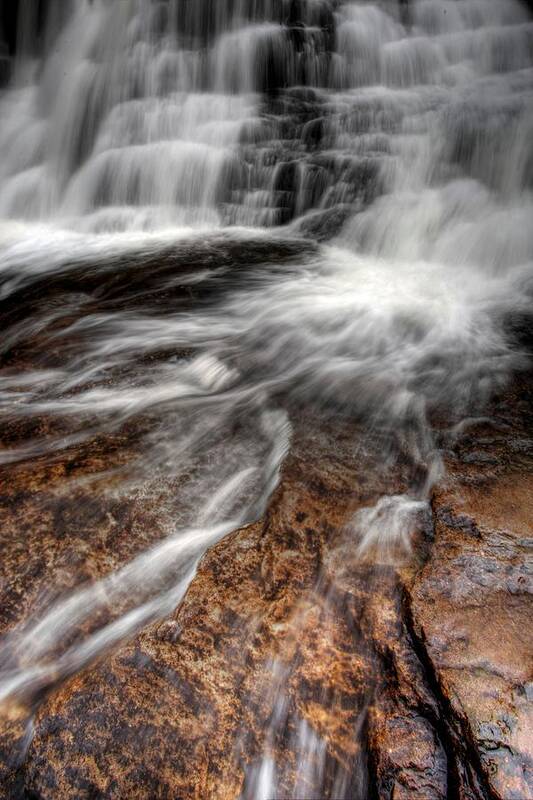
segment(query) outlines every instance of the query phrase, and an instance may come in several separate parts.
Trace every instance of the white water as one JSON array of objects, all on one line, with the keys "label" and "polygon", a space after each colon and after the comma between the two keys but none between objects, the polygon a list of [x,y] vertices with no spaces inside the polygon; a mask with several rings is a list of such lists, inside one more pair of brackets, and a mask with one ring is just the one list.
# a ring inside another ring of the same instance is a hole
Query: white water
[{"label": "white water", "polygon": [[[169,528],[170,539],[100,583],[81,590],[7,638],[0,697],[29,700],[37,691],[73,672],[148,621],[166,615],[182,595],[203,551],[224,533],[262,514],[289,443],[291,400],[358,415],[394,434],[427,477],[405,497],[385,498],[353,520],[354,548],[409,544],[413,516],[422,510],[442,465],[426,420],[429,409],[444,408],[459,420],[481,405],[521,361],[521,354],[505,334],[505,319],[529,312],[533,285],[533,23],[519,0],[419,0],[410,5],[409,27],[396,3],[305,3],[296,47],[290,15],[272,0],[191,4],[187,15],[179,3],[74,1],[64,4],[64,27],[52,19],[45,58],[19,57],[12,85],[0,98],[0,299],[6,303],[52,281],[89,272],[104,282],[112,271],[125,274],[123,306],[97,305],[94,288],[63,291],[60,305],[42,305],[4,330],[2,355],[50,331],[49,342],[63,353],[52,365],[40,351],[26,372],[0,371],[0,417],[30,419],[38,415],[68,421],[69,434],[26,440],[0,451],[0,463],[10,464],[50,455],[147,415],[162,422],[141,441],[135,481],[195,475],[183,488],[181,517]],[[217,280],[217,292],[196,308],[162,307],[151,297],[133,303],[127,292],[130,263],[150,263],[169,248],[179,256],[175,277],[168,269],[157,285],[160,292],[188,284],[200,292]],[[277,264],[278,243],[308,230],[305,224],[334,209],[348,217],[335,242]],[[276,795],[276,765],[269,761],[267,734],[264,758],[250,784],[263,797]],[[73,641],[69,636],[104,607],[113,611],[105,626]],[[306,772],[306,747],[316,760],[322,744],[301,723],[301,771]],[[237,241],[243,255],[235,269],[216,259]],[[183,269],[189,255],[202,252],[202,268]],[[260,249],[264,265],[250,270],[244,265]],[[259,228],[293,218],[283,230]],[[309,780],[320,790],[320,775]]]}]

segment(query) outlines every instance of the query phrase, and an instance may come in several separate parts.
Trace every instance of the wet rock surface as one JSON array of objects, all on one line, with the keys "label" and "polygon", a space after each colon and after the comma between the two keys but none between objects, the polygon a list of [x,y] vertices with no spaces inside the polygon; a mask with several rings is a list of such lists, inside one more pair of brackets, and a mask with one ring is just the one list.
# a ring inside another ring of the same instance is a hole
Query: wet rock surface
[{"label": "wet rock surface", "polygon": [[433,508],[436,531],[431,557],[406,593],[416,646],[422,648],[444,700],[453,739],[460,742],[488,796],[512,800],[533,796],[533,792],[530,684],[532,673],[533,638],[531,634],[532,550],[532,519],[531,482],[533,461],[528,437],[531,430],[531,390],[521,382],[489,420],[476,422],[464,432],[448,458],[446,478],[434,493]]},{"label": "wet rock surface", "polygon": [[[423,529],[415,535],[413,552],[396,567],[378,553],[358,558],[349,522],[358,508],[373,504],[382,494],[404,492],[413,475],[408,460],[392,460],[389,470],[382,469],[382,444],[349,421],[328,423],[294,411],[295,437],[281,480],[264,519],[227,537],[206,554],[183,602],[171,618],[156,624],[82,674],[35,701],[34,708],[3,708],[1,738],[3,795],[15,798],[143,797],[179,798],[252,798],[258,796],[258,774],[267,757],[278,765],[278,796],[314,797],[317,785],[326,798],[491,798],[521,800],[531,797],[531,584],[528,570],[531,542],[531,392],[528,380],[520,378],[493,407],[489,416],[462,428],[447,445],[447,475],[433,493],[433,530]],[[65,560],[84,563],[76,578],[100,575],[165,533],[154,512],[165,498],[149,503],[134,496],[100,506],[86,494],[61,495],[64,467],[54,474],[18,476],[11,497],[4,495],[4,567],[3,630],[22,618],[46,584],[58,584]],[[62,539],[59,520],[69,512],[86,532],[86,540]],[[23,496],[17,482],[30,484]]]}]

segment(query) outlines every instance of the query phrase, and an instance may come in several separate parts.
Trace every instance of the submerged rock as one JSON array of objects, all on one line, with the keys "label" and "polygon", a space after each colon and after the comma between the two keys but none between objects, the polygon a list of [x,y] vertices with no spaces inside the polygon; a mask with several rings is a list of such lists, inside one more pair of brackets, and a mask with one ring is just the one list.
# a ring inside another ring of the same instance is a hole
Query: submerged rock
[{"label": "submerged rock", "polygon": [[[125,635],[74,666],[64,662],[11,694],[0,707],[0,780],[5,798],[160,798],[254,800],[258,797],[324,797],[333,800],[445,800],[522,800],[533,795],[531,780],[531,584],[533,394],[526,374],[491,404],[483,418],[450,430],[441,422],[437,435],[447,456],[447,474],[433,492],[432,509],[418,502],[410,550],[392,538],[393,522],[377,515],[380,536],[364,548],[353,517],[386,499],[401,498],[419,477],[420,467],[398,441],[393,459],[391,438],[352,419],[287,408],[295,432],[279,484],[262,519],[230,534],[206,552],[186,593],[175,612],[149,624],[129,642]],[[136,472],[136,461],[160,417],[142,412],[119,427],[2,468],[0,500],[1,573],[0,628],[10,644],[59,594],[112,573],[171,532],[183,511],[179,488],[194,475],[182,474],[165,479]],[[4,323],[18,320],[17,335],[3,353],[4,367],[54,368],[65,353],[54,345],[58,321],[32,338],[24,323],[44,303],[66,306],[65,297],[77,297],[65,317],[67,325],[100,307],[118,309],[150,301],[162,314],[216,301],[224,290],[218,275],[238,272],[241,280],[254,280],[254,269],[294,268],[313,246],[299,240],[240,242],[221,236],[192,249],[187,241],[163,254],[142,253],[126,262],[64,264],[45,282],[18,275],[0,309]],[[66,439],[77,430],[75,417],[43,417],[20,418],[2,427],[3,447],[15,448],[34,440]],[[110,594],[68,631],[62,646],[81,640],[127,610],[130,597]],[[0,664],[3,674],[32,661],[34,653],[5,647]],[[296,171],[291,165],[279,174],[279,191],[287,191]],[[136,601],[144,588],[132,587]]]},{"label": "submerged rock", "polygon": [[349,205],[339,205],[323,211],[314,212],[300,219],[297,224],[297,230],[306,236],[321,241],[326,241],[337,235],[341,230],[347,220],[353,213],[353,207]]},{"label": "submerged rock", "polygon": [[[28,706],[3,706],[0,740],[4,796],[15,798],[208,798],[254,800],[265,785],[273,797],[386,798],[522,800],[533,795],[528,771],[531,766],[531,583],[526,564],[531,543],[531,452],[514,444],[528,440],[532,433],[531,390],[523,379],[493,408],[488,422],[474,422],[448,443],[448,473],[432,497],[434,532],[423,526],[413,539],[413,552],[398,561],[379,551],[360,556],[351,523],[357,510],[373,505],[381,496],[402,494],[412,479],[413,465],[403,458],[383,469],[383,441],[348,420],[329,421],[294,412],[294,441],[279,484],[263,520],[230,534],[206,553],[182,603],[171,617],[152,626],[84,672],[32,698]],[[100,575],[164,532],[153,513],[168,502],[170,484],[152,505],[142,495],[98,505],[88,490],[65,501],[61,489],[66,475],[92,471],[90,460],[70,466],[18,468],[11,502],[6,494],[4,508],[7,553],[4,584],[12,586],[13,602],[4,605],[3,630],[28,613],[19,598],[34,597],[48,581],[58,581],[67,550],[92,566],[86,577]],[[59,521],[65,515],[78,515],[89,536],[85,542],[61,540]],[[32,537],[25,550],[16,544],[26,524]],[[482,451],[492,458],[472,460],[468,455]],[[31,555],[24,570],[24,551]]]}]

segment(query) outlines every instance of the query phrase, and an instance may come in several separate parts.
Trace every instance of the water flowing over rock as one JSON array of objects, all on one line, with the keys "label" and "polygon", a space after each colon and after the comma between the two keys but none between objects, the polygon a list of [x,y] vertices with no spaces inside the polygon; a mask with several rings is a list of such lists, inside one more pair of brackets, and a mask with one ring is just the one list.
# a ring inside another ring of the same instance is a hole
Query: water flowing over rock
[{"label": "water flowing over rock", "polygon": [[[29,745],[24,710],[12,708],[12,723],[4,734],[4,752],[21,753],[23,770],[10,779],[42,798],[91,796],[231,797],[304,796],[316,790],[332,797],[410,797],[528,798],[531,763],[528,654],[532,646],[528,621],[531,585],[524,556],[531,547],[531,451],[521,445],[532,432],[530,389],[521,381],[490,416],[452,435],[447,482],[434,495],[431,514],[416,534],[413,559],[396,566],[381,556],[360,561],[344,526],[359,507],[374,502],[384,490],[400,493],[409,485],[411,466],[382,468],[380,442],[350,422],[316,425],[316,418],[301,417],[290,454],[264,520],[228,536],[205,556],[186,596],[173,617],[155,625],[86,674],[70,681],[39,708]],[[120,530],[139,548],[147,545],[144,532],[158,533],[153,501],[113,501],[105,508],[80,495],[59,507],[63,516],[75,513],[84,526],[94,519],[96,549],[112,547],[112,557],[121,559]],[[485,459],[469,459],[481,438]],[[50,557],[52,550],[46,541],[31,548]],[[33,569],[26,586],[38,585],[43,576]],[[5,506],[8,522],[18,512]],[[45,518],[40,529],[51,530]]]},{"label": "water flowing over rock", "polygon": [[192,800],[530,800],[533,796],[531,585],[533,200],[533,20],[529,4],[517,0],[22,0],[0,9],[0,537],[0,794],[10,799],[157,798]]}]

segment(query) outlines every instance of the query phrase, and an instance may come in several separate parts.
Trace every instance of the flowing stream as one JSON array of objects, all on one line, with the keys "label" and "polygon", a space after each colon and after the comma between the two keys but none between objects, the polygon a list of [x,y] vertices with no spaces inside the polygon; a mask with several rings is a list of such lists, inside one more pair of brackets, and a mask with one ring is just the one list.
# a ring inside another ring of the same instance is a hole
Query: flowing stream
[{"label": "flowing stream", "polygon": [[[22,1],[8,84],[0,92],[0,307],[5,323],[0,348],[0,420],[25,432],[0,448],[0,463],[14,468],[134,427],[137,458],[124,483],[177,480],[180,512],[168,521],[168,537],[100,581],[79,588],[4,637],[0,662],[0,700],[25,702],[178,605],[205,550],[229,532],[262,516],[291,440],[291,403],[355,416],[401,437],[424,475],[406,496],[384,497],[353,520],[354,549],[408,542],[414,516],[424,509],[442,466],[427,416],[442,408],[460,424],[524,359],[512,332],[531,306],[533,253],[533,20],[520,0],[434,0],[346,2],[339,0],[51,0],[36,20],[34,3]],[[276,797],[276,767],[266,756],[249,782],[250,798]],[[301,723],[302,772],[309,752],[320,762],[321,742]],[[271,691],[281,698],[284,677],[276,666]],[[48,420],[45,434],[32,420]],[[335,798],[349,796],[339,783]]]}]

